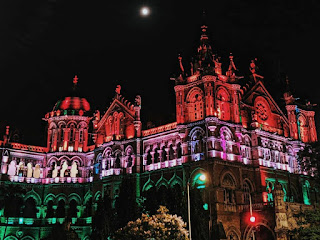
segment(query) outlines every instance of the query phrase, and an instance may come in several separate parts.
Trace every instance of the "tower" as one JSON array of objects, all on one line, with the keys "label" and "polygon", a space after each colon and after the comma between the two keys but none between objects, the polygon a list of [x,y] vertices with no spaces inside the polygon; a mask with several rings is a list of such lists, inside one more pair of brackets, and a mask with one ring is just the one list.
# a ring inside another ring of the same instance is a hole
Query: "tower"
[{"label": "tower", "polygon": [[91,119],[89,115],[90,105],[87,100],[76,95],[76,87],[78,79],[76,75],[73,82],[74,83],[73,92],[70,96],[65,97],[63,100],[59,100],[55,105],[51,112],[47,113],[44,120],[48,122],[47,147],[49,152],[64,151],[75,152],[86,152],[88,144],[88,133],[89,123]]},{"label": "tower", "polygon": [[202,120],[210,116],[215,116],[222,120],[238,123],[240,122],[240,86],[237,81],[243,77],[236,76],[235,71],[237,69],[234,62],[232,53],[230,56],[230,65],[225,75],[223,75],[221,66],[220,57],[217,57],[209,43],[209,39],[207,33],[207,25],[201,25],[201,33],[200,42],[195,55],[191,62],[190,75],[188,75],[183,66],[181,56],[179,56],[180,74],[175,80],[176,85],[174,89],[176,94],[176,115],[178,124],[183,124]]}]

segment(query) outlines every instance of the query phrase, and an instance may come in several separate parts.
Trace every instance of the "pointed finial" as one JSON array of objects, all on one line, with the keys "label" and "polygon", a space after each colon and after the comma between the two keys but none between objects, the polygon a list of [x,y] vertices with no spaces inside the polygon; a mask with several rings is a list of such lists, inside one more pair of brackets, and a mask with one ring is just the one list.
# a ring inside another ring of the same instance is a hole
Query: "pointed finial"
[{"label": "pointed finial", "polygon": [[180,69],[183,75],[184,71],[184,68],[182,62],[182,57],[179,53],[178,57],[180,68]]},{"label": "pointed finial", "polygon": [[120,85],[117,85],[115,92],[118,94],[116,95],[120,95],[121,87]]},{"label": "pointed finial", "polygon": [[78,78],[76,74],[75,77],[74,76],[73,81],[74,85],[77,85],[78,81]]}]

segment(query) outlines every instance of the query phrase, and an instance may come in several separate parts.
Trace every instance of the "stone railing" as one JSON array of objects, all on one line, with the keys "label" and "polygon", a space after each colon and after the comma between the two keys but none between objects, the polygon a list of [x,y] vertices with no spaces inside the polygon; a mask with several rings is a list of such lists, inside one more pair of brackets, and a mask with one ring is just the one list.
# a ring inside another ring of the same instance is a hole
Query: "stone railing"
[{"label": "stone railing", "polygon": [[43,153],[47,152],[48,149],[45,147],[36,146],[23,144],[19,143],[10,143],[12,148],[15,149],[30,151],[36,152]]},{"label": "stone railing", "polygon": [[[62,224],[65,220],[66,218],[34,218],[14,217],[0,217],[0,224],[3,225],[49,225],[58,223]],[[72,224],[81,225],[88,225],[92,223],[92,217],[88,217],[84,218],[71,218],[71,222]]]},{"label": "stone railing", "polygon": [[146,166],[146,161],[148,160],[144,160],[145,170],[146,171],[151,171],[160,169],[165,168],[173,167],[182,164],[182,160],[180,157],[179,159],[169,160],[162,162],[155,163],[147,165]]},{"label": "stone railing", "polygon": [[93,177],[84,178],[82,177],[65,177],[47,178],[30,178],[18,176],[9,176],[10,181],[13,182],[22,182],[40,184],[44,184],[63,183],[82,183],[91,182],[93,181]]},{"label": "stone railing", "polygon": [[142,131],[142,134],[144,137],[147,136],[159,133],[166,131],[172,130],[176,128],[177,126],[177,122],[172,122],[174,123],[171,123],[164,125],[158,127],[145,130]]}]

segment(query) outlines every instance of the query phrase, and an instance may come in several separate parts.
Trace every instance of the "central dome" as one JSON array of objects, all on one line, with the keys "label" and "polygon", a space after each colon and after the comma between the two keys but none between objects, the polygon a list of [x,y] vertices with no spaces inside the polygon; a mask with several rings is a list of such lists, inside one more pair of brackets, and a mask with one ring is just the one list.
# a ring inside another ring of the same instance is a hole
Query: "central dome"
[{"label": "central dome", "polygon": [[55,105],[53,109],[53,111],[62,110],[74,110],[79,111],[81,110],[85,112],[90,110],[90,105],[88,101],[84,98],[76,97],[65,97],[65,99],[63,100],[58,101]]}]

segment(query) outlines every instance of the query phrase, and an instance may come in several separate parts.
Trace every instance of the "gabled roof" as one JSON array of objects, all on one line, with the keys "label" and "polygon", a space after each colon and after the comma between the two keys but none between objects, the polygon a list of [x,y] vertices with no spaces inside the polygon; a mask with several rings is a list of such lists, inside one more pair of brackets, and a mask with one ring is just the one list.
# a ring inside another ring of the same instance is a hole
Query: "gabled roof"
[{"label": "gabled roof", "polygon": [[111,103],[109,107],[101,119],[98,124],[97,131],[101,130],[100,129],[104,124],[110,114],[111,113],[115,110],[121,109],[126,115],[127,117],[128,115],[134,119],[134,115],[135,113],[134,109],[134,105],[130,102],[123,98],[125,97],[121,96],[123,95],[117,94],[116,95]]},{"label": "gabled roof", "polygon": [[[244,103],[253,106],[254,100],[257,96],[261,96],[265,97],[268,101],[270,105],[271,110],[273,113],[277,113],[283,117],[283,118],[286,122],[288,125],[288,121],[287,117],[280,108],[276,102],[266,88],[262,82],[260,80],[256,82],[252,87],[248,88],[246,92],[243,92],[242,101]],[[248,86],[249,85],[245,86],[248,87]]]}]

